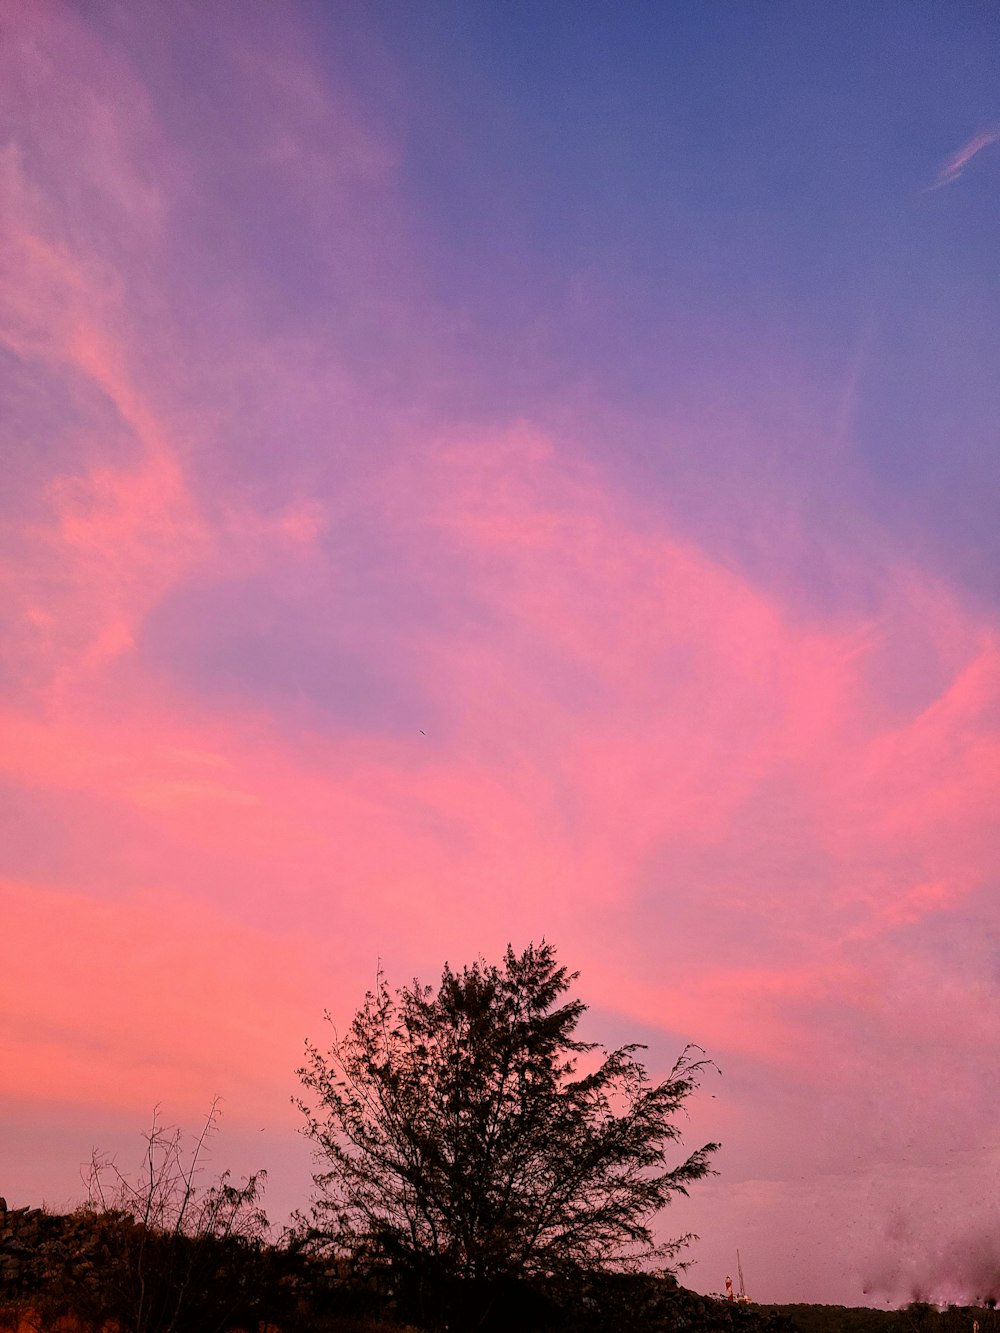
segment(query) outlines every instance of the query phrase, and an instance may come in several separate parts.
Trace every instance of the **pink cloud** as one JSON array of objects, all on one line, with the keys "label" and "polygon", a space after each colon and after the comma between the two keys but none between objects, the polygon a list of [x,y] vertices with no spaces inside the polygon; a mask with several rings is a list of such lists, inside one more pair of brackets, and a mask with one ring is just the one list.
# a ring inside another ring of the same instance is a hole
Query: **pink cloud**
[{"label": "pink cloud", "polygon": [[[215,1093],[226,1095],[238,1087],[237,1119],[275,1113],[268,1068],[294,1062],[301,1049],[301,1010],[310,990],[302,985],[298,949],[289,934],[279,940],[220,915],[204,902],[146,892],[129,902],[102,902],[91,895],[4,880],[0,889],[6,926],[0,948],[6,995],[3,1029],[4,1098],[104,1108],[152,1106],[168,1094],[176,1114],[197,1116]],[[37,940],[45,939],[44,955],[38,953]]]},{"label": "pink cloud", "polygon": [[943,163],[933,183],[928,187],[928,191],[936,190],[952,183],[961,175],[968,164],[976,155],[1000,140],[1000,127],[993,126],[976,134],[965,144]]},{"label": "pink cloud", "polygon": [[[648,533],[644,538],[594,490],[564,484],[554,463],[538,472],[535,442],[522,463],[524,532],[496,524],[497,487],[469,488],[468,458],[434,473],[424,509],[446,560],[471,572],[471,592],[491,614],[487,621],[419,634],[409,645],[439,729],[379,740],[318,732],[307,764],[276,716],[233,713],[213,721],[193,698],[171,700],[169,684],[122,676],[136,696],[118,696],[115,725],[102,706],[89,717],[79,696],[42,722],[9,716],[7,766],[12,779],[103,792],[109,801],[157,814],[161,834],[207,841],[222,859],[243,860],[227,838],[263,854],[253,879],[265,884],[292,842],[337,865],[337,882],[364,884],[374,916],[389,906],[417,929],[427,900],[460,902],[471,880],[508,920],[542,895],[550,912],[559,901],[559,883],[571,885],[565,909],[628,901],[645,864],[671,847],[688,859],[744,837],[741,812],[767,785],[794,786],[801,811],[797,836],[834,864],[827,904],[809,887],[767,876],[755,892],[778,905],[791,893],[797,904],[783,925],[799,943],[828,936],[831,911],[844,941],[954,902],[978,882],[995,853],[986,813],[997,751],[987,712],[996,690],[989,654],[963,668],[935,705],[887,732],[867,712],[863,626],[799,627],[750,585],[702,554]],[[740,881],[708,875],[700,891],[721,910],[752,910],[756,899]],[[202,765],[173,758],[205,751],[219,757],[208,777]],[[567,692],[553,666],[570,663],[574,686]],[[756,974],[733,984],[755,992],[763,985]],[[425,517],[404,540],[423,540]],[[486,538],[477,493],[491,516]]]}]

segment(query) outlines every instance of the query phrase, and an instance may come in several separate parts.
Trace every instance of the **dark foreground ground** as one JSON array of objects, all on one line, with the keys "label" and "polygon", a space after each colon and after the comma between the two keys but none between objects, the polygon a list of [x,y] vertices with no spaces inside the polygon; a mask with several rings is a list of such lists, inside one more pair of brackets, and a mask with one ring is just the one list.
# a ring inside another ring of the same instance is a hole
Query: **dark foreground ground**
[{"label": "dark foreground ground", "polygon": [[782,1306],[729,1303],[689,1291],[669,1277],[589,1275],[541,1287],[514,1282],[481,1288],[416,1285],[389,1268],[361,1275],[335,1271],[292,1245],[276,1246],[235,1236],[191,1236],[148,1229],[124,1213],[81,1210],[63,1217],[38,1209],[0,1209],[0,1333],[398,1333],[405,1328],[416,1333],[651,1333],[1000,1333],[1000,1317],[994,1309],[953,1306],[943,1312],[919,1301],[897,1311],[798,1304]]},{"label": "dark foreground ground", "polygon": [[[680,1289],[671,1311],[650,1311],[645,1316],[620,1309],[582,1311],[579,1320],[569,1318],[555,1328],[599,1333],[604,1329],[618,1333],[759,1333],[874,1333],[1000,1333],[1000,1319],[995,1312],[978,1307],[953,1307],[943,1311],[916,1303],[900,1311],[813,1305],[751,1305],[736,1309]],[[422,1333],[437,1322],[421,1326],[405,1323],[391,1311],[360,1313],[333,1313],[290,1316],[282,1327],[261,1321],[245,1327],[227,1324],[227,1333],[324,1333]],[[57,1312],[42,1294],[40,1309],[25,1301],[0,1302],[0,1333],[129,1333],[130,1321],[96,1322],[64,1310]],[[526,1333],[531,1326],[515,1316],[499,1325],[513,1333]],[[178,1326],[178,1333],[187,1333],[184,1325]]]},{"label": "dark foreground ground", "polygon": [[775,1313],[787,1319],[799,1333],[1000,1333],[1000,1312],[979,1306],[953,1306],[941,1311],[924,1302],[916,1301],[899,1310],[802,1304],[759,1306],[760,1310]]}]

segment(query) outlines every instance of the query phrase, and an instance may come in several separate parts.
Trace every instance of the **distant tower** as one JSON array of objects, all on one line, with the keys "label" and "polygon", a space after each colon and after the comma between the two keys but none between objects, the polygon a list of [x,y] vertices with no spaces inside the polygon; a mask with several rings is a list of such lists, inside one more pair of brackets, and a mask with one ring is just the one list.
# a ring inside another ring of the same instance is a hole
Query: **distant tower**
[{"label": "distant tower", "polygon": [[727,1275],[725,1281],[725,1286],[726,1300],[730,1302],[734,1302],[733,1282],[731,1276]]}]

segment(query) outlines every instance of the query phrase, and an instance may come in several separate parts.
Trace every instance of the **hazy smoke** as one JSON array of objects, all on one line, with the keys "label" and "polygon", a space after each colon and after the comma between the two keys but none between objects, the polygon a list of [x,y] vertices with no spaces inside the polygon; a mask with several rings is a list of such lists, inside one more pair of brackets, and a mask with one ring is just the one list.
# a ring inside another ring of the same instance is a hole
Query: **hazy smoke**
[{"label": "hazy smoke", "polygon": [[1000,1219],[979,1217],[964,1228],[953,1223],[936,1234],[930,1229],[931,1218],[914,1219],[897,1212],[887,1226],[882,1257],[874,1257],[866,1267],[864,1292],[898,1302],[924,1300],[936,1303],[981,1304],[989,1300],[1000,1301]]}]

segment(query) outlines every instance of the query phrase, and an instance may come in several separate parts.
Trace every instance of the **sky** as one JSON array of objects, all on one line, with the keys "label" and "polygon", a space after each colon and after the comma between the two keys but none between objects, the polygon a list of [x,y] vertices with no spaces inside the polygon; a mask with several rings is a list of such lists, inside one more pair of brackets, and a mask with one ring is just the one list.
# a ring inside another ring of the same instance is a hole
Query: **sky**
[{"label": "sky", "polygon": [[664,1214],[662,1235],[698,1232],[685,1282],[717,1293],[740,1254],[752,1298],[863,1304],[1000,1295],[1000,818],[1000,538],[997,454],[1000,324],[1000,22],[985,3],[664,5],[591,0],[131,3],[0,0],[0,1187],[10,1205],[73,1206],[94,1148],[137,1166],[152,1113],[192,1134],[222,1098],[210,1170],[269,1171],[266,1205],[276,1224],[309,1201],[311,1161],[293,1102],[305,1039],[324,1040],[323,1010],[344,1026],[382,966],[396,984],[546,938],[589,1005],[582,1036],[646,1043],[649,1075],[664,1078],[685,1042],[700,1043],[719,1068],[691,1104],[685,1144],[721,1139],[717,1174]]}]

